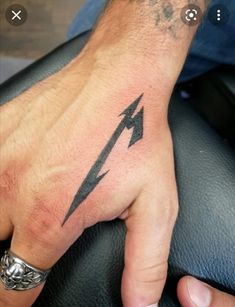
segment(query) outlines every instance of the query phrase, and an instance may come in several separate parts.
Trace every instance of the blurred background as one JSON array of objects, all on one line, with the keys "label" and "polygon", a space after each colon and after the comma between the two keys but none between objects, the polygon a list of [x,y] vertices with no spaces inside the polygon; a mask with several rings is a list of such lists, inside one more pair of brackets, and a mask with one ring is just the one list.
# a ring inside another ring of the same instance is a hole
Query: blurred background
[{"label": "blurred background", "polygon": [[[4,82],[8,78],[31,63],[49,52],[59,45],[67,40],[67,34],[68,28],[72,21],[84,2],[84,0],[9,0],[0,0],[0,83]],[[5,16],[8,7],[15,3],[23,5],[27,11],[28,15],[27,19],[24,24],[17,26],[11,25],[7,20]]]}]

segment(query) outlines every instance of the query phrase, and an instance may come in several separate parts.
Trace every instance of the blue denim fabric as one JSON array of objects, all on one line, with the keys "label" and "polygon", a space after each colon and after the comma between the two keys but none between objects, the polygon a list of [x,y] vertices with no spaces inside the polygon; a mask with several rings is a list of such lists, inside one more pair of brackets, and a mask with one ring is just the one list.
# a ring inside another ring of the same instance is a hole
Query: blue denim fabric
[{"label": "blue denim fabric", "polygon": [[[235,65],[235,0],[214,0],[208,9],[209,10],[212,5],[218,4],[222,4],[226,6],[231,14],[228,23],[225,25],[214,25],[210,22],[206,12],[203,23],[200,26],[191,46],[183,69],[178,81],[180,82],[189,80],[221,64],[231,64]],[[71,38],[87,30],[92,29],[97,19],[102,12],[108,0],[86,0],[85,4],[73,21],[69,29],[68,36]]]}]

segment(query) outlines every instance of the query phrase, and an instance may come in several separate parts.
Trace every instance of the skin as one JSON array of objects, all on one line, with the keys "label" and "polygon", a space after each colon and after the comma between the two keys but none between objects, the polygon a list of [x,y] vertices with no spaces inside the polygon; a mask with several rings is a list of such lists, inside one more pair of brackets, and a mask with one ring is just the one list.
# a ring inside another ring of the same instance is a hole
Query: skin
[{"label": "skin", "polygon": [[[57,73],[36,85],[8,103],[1,107],[0,120],[0,241],[12,236],[11,250],[32,265],[44,269],[51,268],[85,229],[101,221],[108,221],[117,218],[122,218],[127,227],[125,250],[125,265],[122,282],[122,299],[125,307],[147,306],[159,302],[167,275],[167,263],[171,237],[178,210],[177,192],[175,179],[172,140],[167,120],[168,103],[175,83],[181,70],[196,27],[189,27],[180,22],[180,8],[189,2],[182,0],[172,0],[173,12],[167,1],[133,0],[114,1],[108,5],[91,38],[81,53],[68,65]],[[144,92],[141,103],[133,117],[143,108],[143,137],[132,146],[127,148],[133,133],[133,128],[123,130],[105,161],[98,175],[109,172],[69,216],[65,223],[66,216],[75,196],[89,172],[121,121],[120,114]],[[18,307],[31,306],[44,286],[25,292],[6,291],[0,284],[0,306]],[[204,1],[197,1],[200,6],[204,9]]]},{"label": "skin", "polygon": [[130,106],[123,111],[120,115],[124,117],[101,152],[93,166],[92,166],[74,198],[72,203],[67,213],[63,222],[62,226],[66,223],[69,218],[82,202],[87,199],[89,195],[96,187],[104,177],[108,174],[109,170],[104,173],[100,175],[99,174],[102,168],[112,151],[124,130],[133,128],[133,133],[130,140],[128,147],[129,148],[137,142],[143,138],[143,126],[144,108],[142,107],[140,111],[133,117],[132,117],[143,97],[143,94],[133,101]]}]

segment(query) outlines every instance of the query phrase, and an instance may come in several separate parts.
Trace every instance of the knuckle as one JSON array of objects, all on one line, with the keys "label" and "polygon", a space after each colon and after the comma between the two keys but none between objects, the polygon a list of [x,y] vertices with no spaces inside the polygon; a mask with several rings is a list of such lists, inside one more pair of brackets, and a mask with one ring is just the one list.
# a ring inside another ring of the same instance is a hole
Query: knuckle
[{"label": "knuckle", "polygon": [[174,224],[176,220],[178,215],[179,207],[177,199],[173,198],[175,199],[169,199],[167,203],[164,207],[163,213],[166,221],[167,220],[169,222]]},{"label": "knuckle", "polygon": [[0,192],[1,198],[4,198],[9,197],[16,188],[18,180],[18,173],[16,167],[12,166],[1,171],[0,176]]},{"label": "knuckle", "polygon": [[144,268],[139,270],[140,281],[146,283],[159,283],[165,281],[167,276],[167,269],[168,265],[167,262],[163,262],[161,263],[157,263],[145,266]]},{"label": "knuckle", "polygon": [[53,205],[49,201],[45,201],[40,198],[36,202],[33,207],[29,215],[27,216],[25,226],[24,233],[25,231],[27,237],[30,237],[32,241],[36,241],[38,244],[44,248],[49,248],[51,245],[60,234],[61,232],[61,225],[60,220],[58,216],[58,210],[55,210]]}]

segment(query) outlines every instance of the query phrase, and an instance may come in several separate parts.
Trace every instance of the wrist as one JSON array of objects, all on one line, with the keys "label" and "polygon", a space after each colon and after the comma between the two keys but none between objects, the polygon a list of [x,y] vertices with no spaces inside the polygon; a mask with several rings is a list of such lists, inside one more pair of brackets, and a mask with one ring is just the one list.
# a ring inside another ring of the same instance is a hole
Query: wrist
[{"label": "wrist", "polygon": [[[167,111],[170,98],[178,73],[171,68],[171,74],[168,76],[163,66],[168,64],[165,58],[161,61],[156,60],[153,62],[145,59],[145,55],[141,54],[135,56],[130,52],[125,50],[125,46],[121,45],[115,48],[99,49],[101,48],[93,49],[89,44],[76,59],[60,72],[61,76],[58,76],[60,86],[63,88],[70,88],[69,94],[76,98],[79,104],[84,104],[90,109],[109,113],[120,114],[129,102],[143,93],[150,113],[151,117],[164,125],[167,123]],[[66,93],[66,100],[68,96],[68,93]],[[61,95],[59,99],[64,99]]]},{"label": "wrist", "polygon": [[[109,61],[110,65],[115,61],[119,61],[120,65],[126,62],[133,68],[139,68],[145,75],[145,71],[155,79],[160,75],[168,84],[176,82],[183,65],[190,44],[197,27],[190,27],[184,24],[181,19],[180,14],[182,7],[188,4],[187,0],[175,0],[171,3],[164,1],[133,1],[125,0],[119,1],[115,0],[110,2],[105,12],[100,20],[85,49],[94,54],[99,61],[101,59],[102,66],[104,61]],[[199,0],[198,6],[200,4],[202,11],[204,8],[203,0]]]},{"label": "wrist", "polygon": [[[127,92],[131,95],[132,90],[134,92],[138,88],[140,92],[151,92],[153,95],[162,97],[161,101],[167,101],[163,103],[168,103],[177,78],[181,69],[179,61],[175,61],[172,65],[168,62],[171,60],[165,52],[159,48],[159,55],[155,57],[137,48],[134,50],[133,44],[134,45],[133,41],[119,42],[119,44],[111,45],[106,48],[100,45],[97,49],[94,48],[91,40],[89,43],[75,62],[74,71],[87,71],[91,69],[89,74],[97,80],[96,87],[103,87],[104,92],[110,89],[112,92],[119,91]],[[133,47],[133,48],[127,48],[127,45]]]}]

